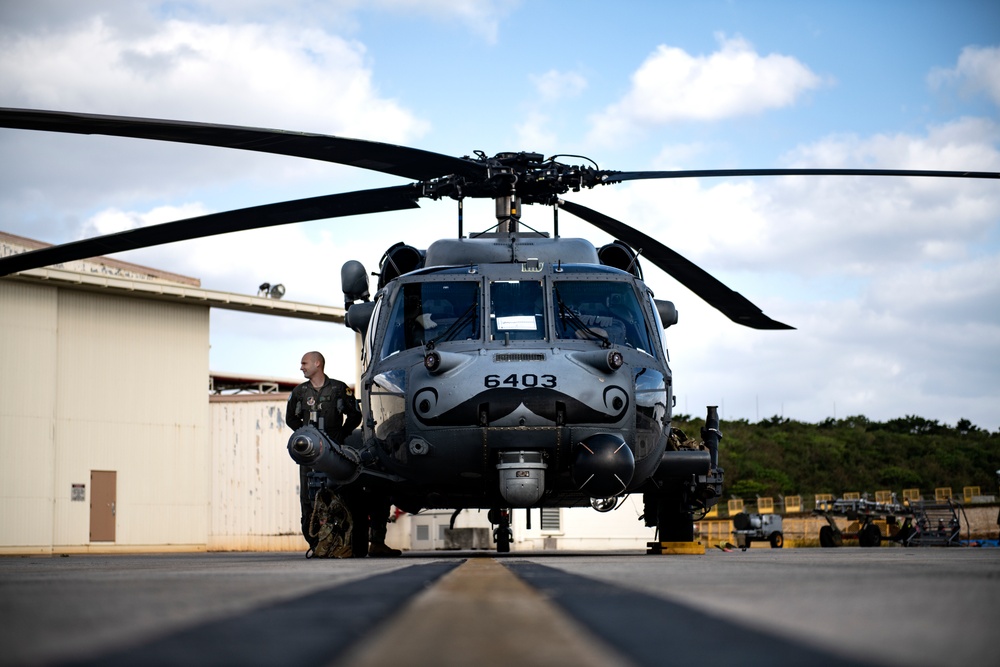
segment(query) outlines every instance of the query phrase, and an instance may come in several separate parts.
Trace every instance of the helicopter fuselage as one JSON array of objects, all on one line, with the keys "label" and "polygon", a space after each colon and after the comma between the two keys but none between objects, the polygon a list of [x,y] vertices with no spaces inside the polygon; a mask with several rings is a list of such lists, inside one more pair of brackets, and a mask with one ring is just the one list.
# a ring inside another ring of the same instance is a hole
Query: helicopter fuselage
[{"label": "helicopter fuselage", "polygon": [[[427,250],[446,257],[460,249],[473,258],[468,264],[426,267],[392,279],[377,295],[364,342],[361,396],[363,445],[374,451],[398,505],[426,507],[495,507],[588,505],[592,498],[610,498],[639,489],[659,466],[670,430],[672,384],[659,317],[650,290],[632,273],[599,264],[594,249],[592,262],[562,262],[560,239],[532,239],[528,252],[538,255],[519,261],[518,239],[484,240],[479,245],[489,255],[498,251],[509,259],[505,262],[477,262],[474,241],[454,241],[446,252]],[[579,260],[579,239],[567,239],[568,257]]]}]

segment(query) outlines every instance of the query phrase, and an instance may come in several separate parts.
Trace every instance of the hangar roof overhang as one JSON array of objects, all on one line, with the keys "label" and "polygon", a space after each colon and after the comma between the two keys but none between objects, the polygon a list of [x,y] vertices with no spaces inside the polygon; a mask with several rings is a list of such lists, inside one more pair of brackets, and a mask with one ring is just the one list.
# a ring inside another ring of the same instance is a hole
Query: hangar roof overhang
[{"label": "hangar roof overhang", "polygon": [[156,282],[113,276],[84,273],[62,269],[47,267],[23,271],[7,277],[11,279],[62,286],[76,289],[131,296],[261,314],[330,322],[344,323],[345,308],[304,303],[205,289],[177,283]]},{"label": "hangar roof overhang", "polygon": [[[108,294],[114,294],[268,315],[328,322],[344,323],[345,308],[281,300],[214,290],[201,289],[199,279],[189,277],[106,257],[96,258],[15,273],[5,278],[82,290],[97,291]],[[46,247],[50,244],[0,231],[0,256]]]}]

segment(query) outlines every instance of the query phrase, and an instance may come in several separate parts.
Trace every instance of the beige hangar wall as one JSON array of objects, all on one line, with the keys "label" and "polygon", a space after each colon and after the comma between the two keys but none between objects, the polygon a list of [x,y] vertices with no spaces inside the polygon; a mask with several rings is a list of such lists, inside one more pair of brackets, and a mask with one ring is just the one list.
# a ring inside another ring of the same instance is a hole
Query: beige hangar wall
[{"label": "beige hangar wall", "polygon": [[[0,551],[74,551],[177,547],[204,547],[207,541],[210,485],[209,410],[207,401],[209,308],[5,280],[0,285],[0,461]],[[114,540],[91,540],[91,471],[115,471]]]}]

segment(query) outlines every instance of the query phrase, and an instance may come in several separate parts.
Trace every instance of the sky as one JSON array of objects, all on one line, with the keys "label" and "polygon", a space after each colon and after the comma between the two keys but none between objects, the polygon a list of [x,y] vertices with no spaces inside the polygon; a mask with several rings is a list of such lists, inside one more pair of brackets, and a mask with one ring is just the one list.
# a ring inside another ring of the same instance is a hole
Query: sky
[{"label": "sky", "polygon": [[[455,156],[520,150],[586,156],[605,170],[819,167],[1000,171],[1000,5],[994,1],[620,2],[529,0],[330,0],[110,1],[0,0],[0,106],[152,117],[305,131],[401,144]],[[565,196],[637,227],[698,264],[794,331],[756,331],[734,324],[648,262],[644,278],[657,297],[675,302],[680,322],[667,330],[678,412],[698,415],[717,404],[724,420],[780,417],[809,422],[859,415],[881,421],[913,414],[953,425],[963,418],[992,431],[1000,430],[1000,185],[997,181],[856,177],[780,177],[631,182]],[[317,195],[407,183],[394,176],[301,159],[128,139],[0,130],[0,230],[55,243],[213,212]],[[374,271],[385,249],[399,240],[420,248],[457,232],[455,202],[423,200],[419,210],[304,223],[134,251],[117,258],[199,278],[204,288],[254,294],[260,282],[283,283],[287,300],[342,306],[340,266],[352,258]],[[303,351],[323,350],[329,375],[351,381],[355,372],[354,334],[342,325],[212,311],[210,370],[295,379]],[[559,233],[603,244],[610,239],[564,212]],[[466,203],[465,230],[494,225],[492,202]],[[522,219],[535,228],[550,229],[551,210],[530,205]]]}]

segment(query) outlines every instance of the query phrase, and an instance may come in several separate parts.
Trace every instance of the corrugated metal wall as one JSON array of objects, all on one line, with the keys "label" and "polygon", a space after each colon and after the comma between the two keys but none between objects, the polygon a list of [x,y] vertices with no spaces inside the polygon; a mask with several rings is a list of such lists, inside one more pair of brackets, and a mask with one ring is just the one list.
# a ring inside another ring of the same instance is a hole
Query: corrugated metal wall
[{"label": "corrugated metal wall", "polygon": [[0,548],[16,545],[47,547],[52,541],[55,455],[53,438],[56,400],[57,289],[0,280]]},{"label": "corrugated metal wall", "polygon": [[210,459],[207,400],[209,308],[203,307],[0,281],[0,373],[4,379],[0,393],[0,460],[2,470],[0,547],[33,545],[58,549],[89,547],[89,487],[84,501],[72,500],[72,486],[90,483],[90,470],[117,471],[116,546],[201,545],[207,543]]},{"label": "corrugated metal wall", "polygon": [[284,424],[284,411],[288,394],[213,396],[210,404],[212,439],[212,466],[214,478],[211,505],[210,549],[305,549],[306,545],[301,535],[299,494],[299,469],[289,457],[285,446],[292,431]]}]

